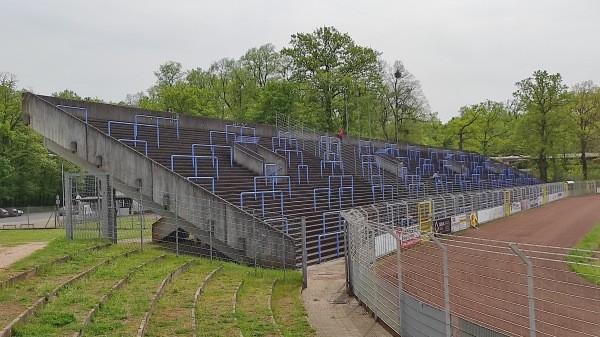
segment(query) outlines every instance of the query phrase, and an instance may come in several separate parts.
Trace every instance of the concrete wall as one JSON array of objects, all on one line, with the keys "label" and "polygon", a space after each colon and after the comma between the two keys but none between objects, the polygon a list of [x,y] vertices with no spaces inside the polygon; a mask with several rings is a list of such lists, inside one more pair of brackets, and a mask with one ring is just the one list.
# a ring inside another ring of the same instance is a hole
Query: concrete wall
[{"label": "concrete wall", "polygon": [[239,144],[234,144],[233,149],[233,158],[235,162],[249,169],[258,175],[263,176],[264,174],[264,166],[265,160],[263,157]]},{"label": "concrete wall", "polygon": [[[141,181],[143,196],[158,205],[163,205],[168,198],[173,206],[177,197],[177,207],[171,206],[166,207],[169,215],[177,215],[205,232],[211,222],[215,225],[215,238],[252,258],[256,255],[259,262],[275,264],[283,244],[293,252],[293,239],[282,234],[260,220],[241,210],[236,206],[196,185],[165,167],[106,135],[94,127],[55,107],[54,104],[61,104],[81,106],[88,108],[88,118],[110,120],[133,121],[133,113],[146,113],[156,115],[168,115],[138,109],[87,102],[77,102],[37,96],[26,92],[23,96],[23,121],[45,138],[44,144],[53,144],[51,150],[84,169],[90,171],[110,173],[116,181],[132,188],[131,191],[121,190],[127,195],[135,190]],[[264,235],[268,238],[279,238],[264,241],[257,247],[249,244],[254,237],[253,228],[257,231],[256,235]],[[73,115],[84,116],[80,111],[74,111]],[[293,255],[284,254],[291,258],[286,264],[292,263]],[[76,151],[72,144],[77,144]]]},{"label": "concrete wall", "polygon": [[[134,116],[138,114],[164,117],[175,118],[179,118],[180,124],[180,128],[184,128],[200,130],[214,130],[225,131],[227,125],[233,124],[235,122],[226,120],[164,112],[107,104],[63,99],[47,96],[36,95],[40,98],[54,105],[63,105],[80,107],[88,109],[88,118],[98,120],[113,120],[127,122],[134,122]],[[275,126],[270,125],[246,124],[246,126],[255,127],[256,131],[256,136],[263,137],[273,137],[277,135]],[[79,110],[64,108],[63,110],[78,117],[83,117],[83,112]],[[158,125],[173,125],[172,122],[161,120]],[[143,120],[141,118],[138,122]]]}]

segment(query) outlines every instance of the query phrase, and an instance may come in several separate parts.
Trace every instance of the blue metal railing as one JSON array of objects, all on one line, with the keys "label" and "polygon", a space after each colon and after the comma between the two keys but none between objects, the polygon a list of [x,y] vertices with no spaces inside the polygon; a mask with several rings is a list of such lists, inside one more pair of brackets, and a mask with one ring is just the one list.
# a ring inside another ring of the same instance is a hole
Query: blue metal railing
[{"label": "blue metal railing", "polygon": [[281,222],[284,226],[285,230],[285,234],[289,234],[288,232],[289,222],[287,217],[280,217],[278,218],[274,218],[266,219],[263,221],[267,224],[269,224],[275,222]]},{"label": "blue metal railing", "polygon": [[365,175],[365,167],[366,165],[368,170],[367,172],[369,176],[374,175],[374,172],[378,173],[375,175],[380,175],[381,173],[381,168],[378,162],[361,162],[361,169],[362,177],[366,176]]},{"label": "blue metal railing", "polygon": [[326,191],[328,196],[328,208],[332,208],[330,206],[330,189],[328,188],[316,188],[314,189],[313,190],[313,206],[315,211],[317,211],[317,201],[316,203],[317,192]]},{"label": "blue metal railing", "polygon": [[225,134],[226,138],[226,143],[229,143],[228,139],[228,135],[231,134],[233,134],[235,137],[235,133],[229,133],[222,131],[210,131],[209,134],[209,139],[210,145],[213,145],[213,134]]},{"label": "blue metal railing", "polygon": [[369,155],[374,153],[374,145],[371,141],[359,140],[358,150],[358,154],[359,156],[365,154]]},{"label": "blue metal railing", "polygon": [[230,166],[233,166],[233,151],[231,146],[225,145],[212,145],[196,144],[192,144],[192,156],[196,155],[195,154],[195,148],[198,147],[209,147],[211,151],[211,155],[215,157],[214,149],[217,148],[224,148],[229,149],[230,155]]},{"label": "blue metal railing", "polygon": [[288,150],[288,143],[290,147],[290,149],[293,149],[298,150],[298,140],[294,138],[292,138],[292,133],[290,132],[278,131],[278,136],[274,137],[271,138],[272,151],[274,152],[275,150],[275,142],[277,139],[277,146],[280,148],[283,140],[283,145],[284,149]]},{"label": "blue metal railing", "polygon": [[211,180],[211,185],[212,189],[211,190],[214,195],[215,191],[215,186],[214,177],[210,177],[210,176],[205,177],[193,176],[195,177],[190,177],[186,178],[190,181],[199,180]]},{"label": "blue metal railing", "polygon": [[394,186],[390,184],[381,184],[375,185],[375,184],[371,186],[372,190],[373,203],[377,202],[376,201],[376,197],[375,190],[376,186],[382,194],[382,200],[385,201],[386,199],[385,200],[386,189],[390,188],[389,189],[391,196],[392,201],[394,198]]},{"label": "blue metal railing", "polygon": [[84,119],[87,124],[88,122],[88,112],[86,108],[80,107],[71,106],[63,105],[56,105],[57,108],[65,109],[71,109],[80,110],[84,111]]},{"label": "blue metal railing", "polygon": [[217,181],[219,178],[219,172],[218,157],[212,156],[207,156],[185,155],[171,155],[171,170],[174,171],[174,159],[177,158],[188,158],[192,159],[192,165],[194,168],[194,176],[198,176],[198,171],[197,162],[196,164],[197,159],[209,159],[212,161],[212,165],[214,168],[216,164],[216,177]]},{"label": "blue metal railing", "polygon": [[303,153],[301,150],[297,150],[293,149],[290,150],[286,149],[276,149],[274,152],[278,154],[280,153],[284,153],[286,155],[287,159],[287,162],[288,168],[291,164],[291,154],[294,153],[297,155],[300,155],[300,164],[302,165],[304,164]]},{"label": "blue metal railing", "polygon": [[264,164],[264,175],[267,176],[275,176],[279,173],[278,172],[282,170],[282,168],[278,167],[277,164],[273,163],[268,163]]},{"label": "blue metal railing", "polygon": [[[339,178],[340,183],[340,187],[338,189],[338,198],[339,208],[342,208],[342,195],[345,190],[349,190],[351,194],[351,202],[354,207],[354,183],[353,176],[349,175],[343,175],[339,176],[333,175],[328,177],[328,192],[329,194],[328,199],[330,202],[330,195],[332,188],[332,177],[335,181]],[[344,185],[344,177],[346,180],[350,179],[350,186]]]},{"label": "blue metal railing", "polygon": [[[226,136],[226,140],[228,143],[228,134],[234,134],[236,138],[234,138],[234,141],[237,137],[237,135],[235,132],[236,129],[239,129],[240,133],[240,137],[244,135],[244,130],[252,130],[252,136],[256,137],[256,131],[254,127],[243,126],[232,124],[227,124],[225,130]],[[229,131],[229,129],[233,129],[235,131]]]},{"label": "blue metal railing", "polygon": [[143,140],[139,140],[123,139],[118,139],[119,142],[124,143],[134,143],[134,146],[137,147],[137,143],[143,143],[145,147],[145,156],[148,157],[148,146],[147,141]]},{"label": "blue metal railing", "polygon": [[[291,185],[291,181],[289,176],[282,176],[270,175],[268,176],[257,176],[253,178],[254,180],[254,192],[258,192],[257,189],[257,181],[261,180],[265,180],[265,185],[271,184],[272,188],[271,192],[275,192],[275,186],[278,185],[278,179],[286,179],[288,184],[288,194],[290,198],[292,196]],[[256,201],[256,197],[255,195],[255,199]],[[275,197],[275,195],[272,196]]]},{"label": "blue metal railing", "polygon": [[308,185],[309,181],[309,166],[304,164],[299,164],[298,167],[298,184],[302,183],[301,182],[301,174],[303,170],[305,170],[306,176],[306,182]]},{"label": "blue metal railing", "polygon": [[235,135],[235,137],[234,142],[237,143],[254,144],[258,144],[258,143],[260,139],[259,137],[251,136],[241,136]]},{"label": "blue metal railing", "polygon": [[278,193],[280,197],[280,203],[281,215],[285,214],[284,213],[283,193],[280,189],[279,191],[273,191],[251,192],[241,192],[240,195],[240,208],[243,209],[243,200],[244,196],[249,195],[261,195],[261,207],[262,215],[264,218],[265,212],[265,194],[270,194],[274,193],[276,194]]},{"label": "blue metal railing", "polygon": [[341,212],[339,211],[329,211],[327,212],[323,212],[322,216],[322,220],[323,234],[326,234],[326,216],[329,215],[337,215],[338,217],[338,231],[342,231],[342,219]]},{"label": "blue metal railing", "polygon": [[321,239],[328,236],[335,235],[336,235],[336,256],[339,257],[340,255],[339,235],[345,233],[342,231],[337,231],[339,232],[334,232],[322,234],[318,235],[318,261],[320,264],[321,260]]},{"label": "blue metal railing", "polygon": [[344,165],[343,161],[339,160],[321,160],[320,165],[320,176],[323,177],[323,169],[326,168],[327,164],[331,164],[331,174],[334,175],[334,171],[336,166],[340,166],[342,173],[343,176],[344,172]]},{"label": "blue metal railing", "polygon": [[179,119],[177,118],[168,117],[164,117],[145,115],[135,115],[134,118],[134,139],[137,139],[137,133],[138,131],[137,126],[140,125],[145,125],[143,124],[138,123],[138,118],[147,118],[151,120],[154,119],[157,132],[157,142],[159,148],[160,146],[160,141],[159,124],[159,120],[166,120],[175,121],[176,123],[176,135],[178,140],[179,138]]},{"label": "blue metal railing", "polygon": [[[110,137],[111,133],[111,125],[117,124],[118,125],[129,125],[133,126],[134,130],[134,140],[137,140],[137,134],[135,131],[137,126],[149,127],[156,128],[156,129],[158,133],[158,129],[157,126],[149,124],[138,124],[136,125],[135,123],[127,122],[115,121],[109,120],[108,123],[108,134]],[[158,140],[157,138],[157,145],[159,148]]]}]

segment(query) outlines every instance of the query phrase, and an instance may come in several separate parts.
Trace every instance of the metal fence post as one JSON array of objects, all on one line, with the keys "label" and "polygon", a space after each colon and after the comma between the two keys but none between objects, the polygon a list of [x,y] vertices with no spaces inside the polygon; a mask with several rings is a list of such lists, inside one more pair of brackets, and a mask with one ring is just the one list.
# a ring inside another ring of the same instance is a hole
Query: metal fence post
[{"label": "metal fence post", "polygon": [[429,233],[429,238],[433,241],[442,249],[443,253],[443,260],[444,282],[444,295],[445,309],[446,331],[446,337],[452,337],[451,323],[450,310],[449,287],[448,262],[448,252],[447,247],[440,242],[434,235],[433,233]]},{"label": "metal fence post", "polygon": [[139,208],[138,210],[140,222],[140,250],[143,251],[143,234],[144,226],[143,207],[143,201],[142,188],[141,183],[139,187],[140,195]]},{"label": "metal fence post", "polygon": [[211,200],[208,200],[208,204],[209,214],[208,218],[209,236],[209,252],[211,264],[213,261],[213,245],[212,241],[214,233],[213,232],[213,227],[212,210],[212,204]]},{"label": "metal fence post", "polygon": [[303,289],[307,288],[307,261],[306,240],[306,221],[304,215],[301,219],[301,230],[302,252],[302,265],[303,285]]},{"label": "metal fence post", "polygon": [[344,220],[344,254],[345,264],[346,290],[346,294],[351,295],[352,295],[351,286],[350,260],[349,247],[349,241],[348,224],[347,220]]},{"label": "metal fence post", "polygon": [[282,241],[283,247],[283,266],[284,282],[286,279],[286,259],[287,257],[285,237],[285,231],[282,231],[282,235],[283,243]]},{"label": "metal fence post", "polygon": [[[377,259],[376,246],[377,248],[376,240],[376,236],[373,230],[371,239],[373,244],[372,255],[372,259],[373,271],[374,271],[372,275],[373,279],[373,303],[374,301],[373,315],[376,322],[378,319],[378,313],[380,305],[378,302],[378,286],[377,263]],[[378,218],[379,221],[379,215]]]},{"label": "metal fence post", "polygon": [[256,225],[255,210],[253,210],[252,226],[253,226],[252,230],[253,236],[253,240],[254,260],[254,271],[255,277],[257,274],[257,251],[258,243],[256,237]]},{"label": "metal fence post", "polygon": [[535,309],[534,304],[535,300],[534,295],[533,272],[531,260],[528,258],[517,248],[515,243],[512,242],[508,245],[527,266],[528,290],[528,299],[529,313],[530,333],[530,337],[536,337],[535,316]]},{"label": "metal fence post", "polygon": [[177,194],[175,194],[175,202],[174,208],[175,208],[174,212],[175,216],[176,234],[176,256],[179,257],[179,235],[178,218],[177,209],[178,201]]},{"label": "metal fence post", "polygon": [[357,172],[357,160],[356,147],[353,147],[353,152],[354,166],[355,172],[353,173],[357,174],[358,170]]},{"label": "metal fence post", "polygon": [[399,324],[401,328],[402,322],[404,306],[403,286],[402,283],[402,275],[401,252],[401,239],[398,235],[394,230],[390,228],[385,229],[393,236],[396,241],[397,245],[396,251],[397,267],[398,290],[399,310]]}]

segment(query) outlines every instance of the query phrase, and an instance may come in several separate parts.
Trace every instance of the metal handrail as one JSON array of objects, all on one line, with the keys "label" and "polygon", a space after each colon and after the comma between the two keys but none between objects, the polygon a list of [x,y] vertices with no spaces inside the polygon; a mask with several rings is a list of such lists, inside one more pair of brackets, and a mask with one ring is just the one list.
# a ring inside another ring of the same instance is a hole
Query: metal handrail
[{"label": "metal handrail", "polygon": [[61,109],[65,108],[70,109],[83,110],[84,112],[84,119],[87,124],[88,122],[88,111],[86,108],[80,107],[71,106],[63,105],[56,105],[57,108],[61,108]]},{"label": "metal handrail", "polygon": [[218,181],[219,177],[219,172],[218,157],[212,156],[207,156],[185,155],[171,155],[171,170],[174,171],[174,159],[177,158],[191,158],[194,169],[195,176],[198,176],[198,169],[196,161],[198,159],[211,159],[212,165],[214,168],[216,163],[216,178]]},{"label": "metal handrail", "polygon": [[210,179],[211,180],[212,190],[211,190],[214,195],[215,191],[215,186],[214,177],[206,176],[203,177],[199,176],[192,176],[194,177],[190,177],[186,178],[190,181],[197,180],[206,180]]},{"label": "metal handrail", "polygon": [[228,148],[230,152],[230,166],[233,166],[233,150],[231,146],[227,145],[214,145],[196,144],[192,144],[192,155],[195,155],[195,147],[209,147],[211,150],[211,155],[214,156],[215,156],[214,152],[214,148]]},{"label": "metal handrail", "polygon": [[243,209],[243,197],[246,195],[261,195],[261,206],[262,216],[264,217],[265,213],[264,198],[265,194],[269,194],[273,193],[274,195],[278,192],[280,196],[280,203],[281,215],[284,215],[284,213],[283,192],[280,190],[276,191],[249,192],[241,192],[240,195],[240,208]]},{"label": "metal handrail", "polygon": [[118,141],[122,143],[133,142],[135,147],[137,147],[137,143],[144,143],[145,147],[145,156],[148,157],[148,146],[147,141],[143,140],[139,140],[123,139],[118,139]]},{"label": "metal handrail", "polygon": [[155,119],[156,123],[157,133],[157,141],[159,144],[159,123],[158,125],[159,120],[171,120],[176,122],[176,135],[178,140],[180,138],[179,131],[179,118],[167,117],[154,116],[148,115],[138,114],[134,116],[134,124],[135,122],[134,131],[134,137],[137,136],[137,127],[138,123],[137,121],[138,117],[148,118],[153,119]]}]

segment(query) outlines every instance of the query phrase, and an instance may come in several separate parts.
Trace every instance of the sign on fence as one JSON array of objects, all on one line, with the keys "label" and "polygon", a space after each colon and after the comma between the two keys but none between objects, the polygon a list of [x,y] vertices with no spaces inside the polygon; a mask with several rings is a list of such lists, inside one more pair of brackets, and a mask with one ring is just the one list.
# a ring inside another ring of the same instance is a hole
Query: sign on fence
[{"label": "sign on fence", "polygon": [[406,248],[420,243],[420,238],[421,234],[419,225],[412,226],[406,227],[396,230],[396,233],[401,240],[401,248]]},{"label": "sign on fence", "polygon": [[[495,207],[483,210],[477,211],[477,215],[478,223],[483,223],[491,221],[500,218],[504,216],[504,207],[502,206],[499,206]],[[512,210],[512,203],[511,205],[511,212]]]},{"label": "sign on fence", "polygon": [[559,192],[557,193],[553,193],[548,195],[547,198],[548,202],[551,202],[564,198],[564,194],[563,192]]},{"label": "sign on fence", "polygon": [[533,208],[539,206],[543,204],[543,198],[540,196],[536,198],[532,198],[530,201],[530,208]]},{"label": "sign on fence", "polygon": [[512,202],[511,205],[511,214],[517,213],[521,211],[522,209],[521,205],[522,206],[521,202]]},{"label": "sign on fence", "polygon": [[467,220],[467,218],[465,214],[461,214],[463,215],[452,216],[451,219],[451,230],[452,232],[456,232],[467,229],[468,225]]},{"label": "sign on fence", "polygon": [[433,224],[434,226],[434,232],[436,233],[447,234],[451,233],[451,219],[449,216],[448,218],[438,219],[434,220]]}]

